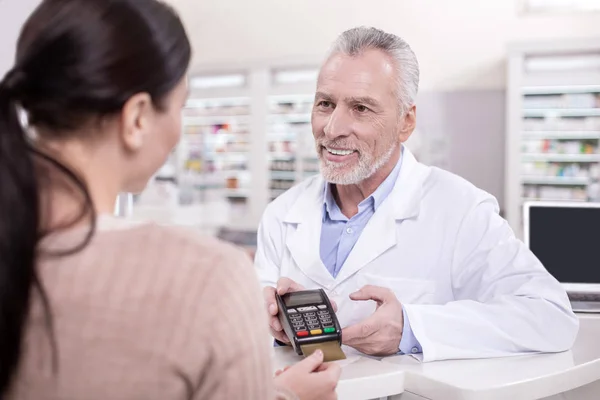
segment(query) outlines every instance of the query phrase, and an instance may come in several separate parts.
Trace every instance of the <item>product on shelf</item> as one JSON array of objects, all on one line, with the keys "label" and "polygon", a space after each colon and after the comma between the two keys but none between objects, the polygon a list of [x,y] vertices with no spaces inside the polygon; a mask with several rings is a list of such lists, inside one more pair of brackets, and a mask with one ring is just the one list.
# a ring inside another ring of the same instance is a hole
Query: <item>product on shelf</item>
[{"label": "product on shelf", "polygon": [[528,162],[522,164],[522,175],[526,177],[562,177],[585,178],[590,177],[590,166],[576,163],[559,163],[553,162],[549,163],[541,162]]},{"label": "product on shelf", "polygon": [[269,119],[268,150],[270,154],[271,162],[270,166],[271,172],[270,186],[272,199],[276,197],[294,185],[298,176],[297,171],[304,171],[302,142],[308,139],[312,140],[312,130],[310,122],[314,98],[314,94],[301,94],[297,95],[270,96],[269,101]]},{"label": "product on shelf", "polygon": [[238,187],[238,179],[235,177],[228,177],[226,181],[226,187],[229,189],[237,189]]},{"label": "product on shelf", "polygon": [[565,187],[541,186],[525,185],[523,188],[522,198],[529,200],[538,200],[555,201],[559,200],[570,201],[585,201],[587,198],[587,189],[580,187]]},{"label": "product on shelf", "polygon": [[295,171],[295,160],[275,160],[271,162],[271,170],[284,171]]},{"label": "product on shelf", "polygon": [[202,201],[219,199],[237,197],[245,201],[244,194],[235,192],[223,192],[223,189],[237,190],[244,187],[249,187],[249,176],[243,175],[248,170],[248,156],[250,148],[248,123],[250,114],[249,98],[224,98],[220,99],[190,99],[184,111],[183,127],[183,135],[180,145],[180,158],[186,177],[182,184],[187,185],[194,190],[183,189],[189,201]]},{"label": "product on shelf", "polygon": [[528,153],[533,154],[537,153],[546,154],[593,154],[597,153],[598,147],[598,139],[586,140],[573,140],[551,139],[534,139],[532,140],[523,140],[522,145],[522,149],[523,153]]},{"label": "product on shelf", "polygon": [[523,120],[523,129],[526,131],[562,131],[566,132],[573,131],[600,131],[600,117],[595,116],[579,117],[559,117],[549,116],[545,118],[537,117],[525,117]]},{"label": "product on shelf", "polygon": [[566,93],[564,94],[525,95],[523,99],[523,105],[524,109],[590,109],[599,107],[598,98],[599,100],[598,94],[594,93]]},{"label": "product on shelf", "polygon": [[283,140],[285,141],[278,140],[274,140],[269,143],[269,151],[275,153],[294,153],[296,150],[295,142],[293,142],[290,140]]}]

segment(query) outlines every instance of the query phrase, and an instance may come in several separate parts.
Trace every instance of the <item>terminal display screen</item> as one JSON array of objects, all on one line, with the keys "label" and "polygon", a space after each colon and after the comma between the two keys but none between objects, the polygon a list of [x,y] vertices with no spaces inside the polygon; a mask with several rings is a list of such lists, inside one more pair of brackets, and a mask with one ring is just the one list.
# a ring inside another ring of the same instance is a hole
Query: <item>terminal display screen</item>
[{"label": "terminal display screen", "polygon": [[291,293],[282,297],[287,307],[294,307],[303,305],[323,303],[323,300],[319,292],[315,291],[308,292],[301,292]]}]

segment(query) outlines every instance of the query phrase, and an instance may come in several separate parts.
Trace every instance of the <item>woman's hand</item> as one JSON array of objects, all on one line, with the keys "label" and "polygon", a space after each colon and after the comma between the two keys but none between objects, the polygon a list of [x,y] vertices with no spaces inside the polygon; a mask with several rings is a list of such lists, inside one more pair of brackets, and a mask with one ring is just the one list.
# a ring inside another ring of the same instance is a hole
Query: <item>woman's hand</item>
[{"label": "woman's hand", "polygon": [[284,388],[296,394],[299,400],[333,400],[337,399],[337,395],[335,391],[340,377],[341,371],[340,366],[334,363],[323,363],[323,354],[321,350],[317,350],[299,363],[276,372],[275,383],[279,386]]}]

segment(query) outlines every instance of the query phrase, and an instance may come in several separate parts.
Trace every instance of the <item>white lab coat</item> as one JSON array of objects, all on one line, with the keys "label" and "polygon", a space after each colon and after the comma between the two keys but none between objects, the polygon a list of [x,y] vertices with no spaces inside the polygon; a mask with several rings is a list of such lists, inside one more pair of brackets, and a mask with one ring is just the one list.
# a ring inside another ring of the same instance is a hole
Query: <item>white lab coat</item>
[{"label": "white lab coat", "polygon": [[390,288],[404,306],[413,331],[423,348],[422,361],[449,359],[495,357],[535,352],[558,352],[570,349],[578,330],[578,320],[572,311],[565,291],[521,241],[516,238],[506,221],[498,215],[499,208],[496,199],[459,177],[440,169],[423,165],[405,148],[401,170],[393,191],[380,206],[368,223],[337,277],[333,278],[320,259],[320,240],[324,195],[324,182],[321,176],[313,177],[284,193],[267,207],[258,231],[258,244],[255,264],[262,286],[275,286],[279,277],[288,277],[308,288],[323,288],[338,305],[338,318],[342,327],[359,322],[375,311],[375,302],[357,302],[349,299],[350,294],[367,284]]}]

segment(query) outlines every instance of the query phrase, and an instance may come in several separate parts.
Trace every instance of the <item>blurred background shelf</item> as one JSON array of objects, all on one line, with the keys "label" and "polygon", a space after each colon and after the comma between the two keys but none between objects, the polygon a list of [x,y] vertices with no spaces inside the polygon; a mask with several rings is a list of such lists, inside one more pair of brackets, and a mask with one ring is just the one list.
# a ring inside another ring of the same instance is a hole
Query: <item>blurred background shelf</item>
[{"label": "blurred background shelf", "polygon": [[311,162],[306,160],[314,147],[311,124],[311,112],[313,107],[317,70],[312,68],[293,70],[285,69],[272,71],[271,79],[272,85],[268,99],[267,136],[270,165],[270,199],[274,199],[305,178],[304,170],[313,168]]},{"label": "blurred background shelf", "polygon": [[543,154],[522,154],[522,161],[537,161],[560,162],[588,163],[595,163],[600,161],[600,154]]},{"label": "blurred background shelf", "polygon": [[539,198],[536,197],[532,198],[523,198],[523,203],[526,202],[546,201],[557,202],[563,201],[568,202],[586,202],[586,200],[584,199],[572,199],[552,198]]},{"label": "blurred background shelf", "polygon": [[521,179],[523,184],[536,185],[555,185],[576,186],[587,185],[589,182],[589,178],[585,177],[557,177],[529,176],[525,176]]},{"label": "blurred background shelf", "polygon": [[554,200],[577,201],[600,201],[600,93],[600,41],[597,45],[585,40],[574,40],[557,46],[539,43],[522,43],[509,48],[507,103],[507,138],[505,158],[506,171],[505,180],[505,200],[506,216],[515,233],[522,233],[523,223],[522,206],[524,201]]},{"label": "blurred background shelf", "polygon": [[224,226],[237,229],[255,229],[265,208],[269,202],[308,176],[317,173],[318,167],[310,124],[318,65],[307,66],[274,67],[257,66],[217,73],[197,71],[190,79],[190,95],[183,111],[182,138],[163,169],[172,182],[174,197],[170,203],[192,210],[205,204],[221,202],[227,204]]},{"label": "blurred background shelf", "polygon": [[554,86],[529,86],[523,87],[521,91],[523,95],[545,95],[568,94],[596,93],[600,93],[600,85],[558,85]]},{"label": "blurred background shelf", "polygon": [[296,171],[281,171],[271,170],[270,173],[271,179],[290,180],[295,181],[296,179]]},{"label": "blurred background shelf", "polygon": [[524,109],[522,114],[526,117],[555,117],[559,116],[564,117],[581,117],[600,116],[600,108],[589,108],[573,109],[565,108],[563,109],[558,108],[554,109]]},{"label": "blurred background shelf", "polygon": [[230,75],[217,75],[195,76],[190,81],[191,93],[183,111],[183,134],[177,149],[177,179],[180,192],[180,205],[191,205],[218,202],[228,203],[226,221],[234,222],[247,213],[252,179],[250,164],[252,145],[251,129],[253,117],[252,97],[247,95],[247,73],[239,73]]},{"label": "blurred background shelf", "polygon": [[522,132],[523,139],[555,139],[572,140],[576,140],[580,139],[582,140],[589,139],[600,140],[600,131],[526,131]]}]

